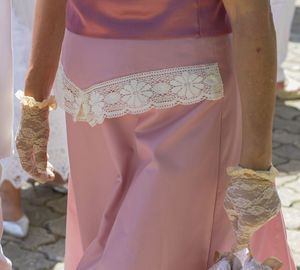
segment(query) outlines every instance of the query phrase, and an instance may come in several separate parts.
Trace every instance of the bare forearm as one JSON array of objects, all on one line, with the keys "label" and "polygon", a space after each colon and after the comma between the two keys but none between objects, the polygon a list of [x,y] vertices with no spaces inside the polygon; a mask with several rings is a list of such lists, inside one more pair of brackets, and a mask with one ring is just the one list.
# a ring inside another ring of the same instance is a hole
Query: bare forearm
[{"label": "bare forearm", "polygon": [[[231,18],[233,29],[233,34],[234,54],[241,99],[243,125],[242,123],[243,137],[242,150],[240,163],[242,166],[258,170],[268,169],[271,163],[272,157],[272,123],[274,110],[275,100],[276,68],[276,49],[275,32],[272,18],[269,6],[269,1],[263,0],[250,0],[251,4],[245,12],[237,7],[231,9]],[[248,0],[238,0],[247,6]]]},{"label": "bare forearm", "polygon": [[47,98],[51,90],[52,86],[58,66],[65,27],[65,18],[66,0],[37,0],[36,5],[34,25],[32,51],[25,87],[25,95],[32,96],[37,100],[40,101]]}]

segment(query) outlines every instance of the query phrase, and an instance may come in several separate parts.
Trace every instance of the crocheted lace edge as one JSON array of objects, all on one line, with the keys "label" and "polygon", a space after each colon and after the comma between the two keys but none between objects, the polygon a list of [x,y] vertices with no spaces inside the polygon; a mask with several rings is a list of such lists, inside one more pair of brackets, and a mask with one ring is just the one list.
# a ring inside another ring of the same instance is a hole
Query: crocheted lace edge
[{"label": "crocheted lace edge", "polygon": [[55,110],[57,108],[57,104],[56,100],[54,96],[50,96],[49,98],[45,99],[41,102],[36,101],[33,97],[27,96],[25,96],[23,91],[20,90],[19,89],[15,95],[19,99],[21,104],[25,106],[33,107],[37,107],[40,109],[42,109],[48,106],[51,110]]}]

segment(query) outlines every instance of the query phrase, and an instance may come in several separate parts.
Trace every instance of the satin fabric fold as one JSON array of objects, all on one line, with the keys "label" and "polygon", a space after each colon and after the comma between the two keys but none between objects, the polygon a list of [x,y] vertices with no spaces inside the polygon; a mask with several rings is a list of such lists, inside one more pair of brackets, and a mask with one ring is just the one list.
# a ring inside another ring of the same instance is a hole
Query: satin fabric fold
[{"label": "satin fabric fold", "polygon": [[165,39],[212,36],[225,34],[231,32],[231,30],[225,9],[221,0],[156,0],[152,1],[144,0],[103,0],[99,1],[89,0],[68,0],[67,5],[67,16],[66,23],[69,31],[82,35],[100,38],[113,39],[144,39],[148,40],[155,39]]}]

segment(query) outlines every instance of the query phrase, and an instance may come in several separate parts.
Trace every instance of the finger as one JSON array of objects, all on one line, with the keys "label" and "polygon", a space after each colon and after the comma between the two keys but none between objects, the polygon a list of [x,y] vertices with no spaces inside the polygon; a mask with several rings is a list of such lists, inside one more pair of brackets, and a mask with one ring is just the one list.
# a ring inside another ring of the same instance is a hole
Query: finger
[{"label": "finger", "polygon": [[48,161],[47,164],[47,168],[52,172],[54,172],[54,168],[52,164]]},{"label": "finger", "polygon": [[47,145],[47,140],[43,140],[43,142],[34,146],[34,154],[36,170],[36,176],[40,179],[44,181],[53,181],[55,177],[54,172],[53,174],[54,169],[50,162],[48,162]]},{"label": "finger", "polygon": [[43,183],[47,181],[48,181],[48,177],[44,177],[43,174],[44,173],[39,172],[35,163],[35,158],[32,149],[27,151],[20,150],[18,151],[20,162],[24,170],[35,179],[40,182]]},{"label": "finger", "polygon": [[50,162],[48,162],[47,171],[47,173],[49,181],[53,181],[55,178],[54,168]]},{"label": "finger", "polygon": [[33,149],[34,157],[34,162],[36,167],[39,172],[45,172],[47,168],[48,157],[47,156],[47,147],[42,146],[38,145],[34,145]]},{"label": "finger", "polygon": [[224,201],[224,208],[231,223],[234,231],[236,231],[238,228],[238,214],[235,209],[234,205],[227,194],[226,195]]},{"label": "finger", "polygon": [[40,178],[40,177],[39,173],[38,175],[31,175],[34,179],[35,180],[42,184],[44,184],[48,182],[47,180]]},{"label": "finger", "polygon": [[35,165],[38,171],[38,172],[42,173],[46,172],[48,165],[48,161],[47,146],[48,138],[43,137],[39,137],[41,138],[38,138],[33,146],[34,160]]},{"label": "finger", "polygon": [[24,170],[30,174],[31,174],[34,169],[33,160],[33,149],[34,141],[31,140],[25,137],[22,131],[23,130],[19,130],[17,135],[16,138],[16,147],[18,154],[20,162]]},{"label": "finger", "polygon": [[47,182],[52,181],[55,179],[55,175],[54,174],[51,170],[52,169],[47,168],[45,172],[39,172],[36,170],[30,175],[36,180],[43,184]]},{"label": "finger", "polygon": [[23,169],[29,174],[32,174],[34,170],[33,157],[33,153],[32,148],[26,149],[17,148],[19,159]]},{"label": "finger", "polygon": [[[48,162],[46,168],[42,170],[37,167],[36,168],[34,173],[34,177],[39,181],[41,182],[42,181],[46,182],[49,181],[53,181],[55,178],[54,169],[52,165]],[[39,166],[39,164],[36,165]]]}]

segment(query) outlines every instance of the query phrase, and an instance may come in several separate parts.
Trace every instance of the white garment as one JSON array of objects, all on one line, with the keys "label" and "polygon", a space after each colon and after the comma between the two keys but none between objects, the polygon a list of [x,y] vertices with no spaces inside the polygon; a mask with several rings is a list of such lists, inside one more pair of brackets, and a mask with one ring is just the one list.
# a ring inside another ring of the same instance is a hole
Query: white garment
[{"label": "white garment", "polygon": [[0,50],[1,54],[0,69],[0,159],[11,154],[12,146],[12,132],[13,112],[13,108],[12,75],[12,60],[11,37],[11,4],[10,0],[0,0]]},{"label": "white garment", "polygon": [[[13,111],[13,106],[12,99],[13,95],[12,86],[12,60],[11,37],[11,4],[10,0],[1,0],[0,5],[0,49],[1,53],[0,70],[0,158],[7,156],[11,154],[12,133]],[[0,244],[0,270],[11,270],[11,263],[3,254],[2,248]],[[1,199],[0,201],[0,241],[3,233]],[[0,163],[0,178],[2,169]]]},{"label": "white garment", "polygon": [[30,29],[33,29],[34,10],[36,0],[12,0],[14,12],[20,23],[26,26]]},{"label": "white garment", "polygon": [[277,82],[285,81],[285,75],[283,70],[282,65],[287,55],[288,44],[293,16],[295,11],[295,0],[271,0],[271,4],[274,21],[277,37],[277,57],[278,67],[277,78]]},{"label": "white garment", "polygon": [[[59,108],[55,111],[50,111],[50,135],[48,149],[49,159],[55,169],[65,180],[68,178],[69,170],[69,166],[66,135],[65,116],[64,112]],[[25,79],[30,56],[31,46],[32,30],[19,21],[19,17],[16,17],[14,7],[13,9],[12,23],[13,43],[14,65],[14,76],[15,92],[19,89],[24,89]],[[20,188],[25,181],[31,178],[22,168],[16,150],[15,155],[11,157],[3,159],[2,163],[3,165],[3,174],[1,180],[9,180],[16,188]],[[15,96],[14,101],[15,118],[14,119],[14,134],[16,134],[21,116],[21,105],[19,100]],[[26,13],[22,13],[22,21],[28,17]],[[34,0],[31,0],[28,4],[32,3],[32,10],[34,7]],[[14,0],[14,4],[19,2]]]}]

